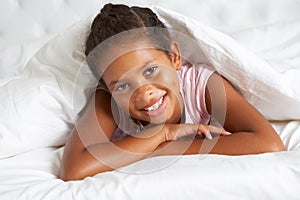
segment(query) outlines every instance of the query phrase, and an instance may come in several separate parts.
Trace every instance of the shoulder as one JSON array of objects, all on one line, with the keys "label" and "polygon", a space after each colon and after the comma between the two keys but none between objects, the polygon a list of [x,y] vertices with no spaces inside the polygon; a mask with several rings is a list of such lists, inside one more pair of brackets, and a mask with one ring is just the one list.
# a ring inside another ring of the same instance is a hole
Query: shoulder
[{"label": "shoulder", "polygon": [[115,106],[114,101],[111,100],[111,95],[107,92],[104,90],[97,90],[95,96],[95,98],[94,102],[90,105],[95,108],[92,111],[96,114],[96,118],[99,124],[109,139],[112,135],[117,126],[116,123],[117,118],[115,121],[114,117],[115,115],[113,114]]},{"label": "shoulder", "polygon": [[215,71],[213,67],[205,64],[198,64],[196,65],[183,65],[181,69],[178,72],[181,93],[185,102],[186,111],[189,113],[191,120],[195,123],[201,123],[205,124],[209,121],[210,115],[207,109],[205,101],[206,88],[208,80]]},{"label": "shoulder", "polygon": [[181,87],[181,89],[192,89],[192,90],[196,89],[205,88],[209,78],[215,71],[215,70],[212,66],[205,64],[184,64],[181,69],[177,71],[178,76]]},{"label": "shoulder", "polygon": [[177,71],[178,76],[183,80],[184,79],[188,79],[199,78],[207,80],[214,71],[215,73],[215,69],[211,66],[206,64],[202,64],[202,63],[200,64],[186,64],[182,66],[180,70]]}]

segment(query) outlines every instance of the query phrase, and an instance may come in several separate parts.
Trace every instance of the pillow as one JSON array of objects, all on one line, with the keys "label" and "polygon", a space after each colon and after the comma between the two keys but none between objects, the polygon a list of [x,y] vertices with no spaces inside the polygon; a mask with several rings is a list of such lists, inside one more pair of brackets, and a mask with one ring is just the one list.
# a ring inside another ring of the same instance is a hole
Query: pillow
[{"label": "pillow", "polygon": [[[45,44],[30,60],[26,66],[20,78],[12,80],[0,87],[0,108],[1,112],[0,121],[0,158],[11,156],[33,149],[44,147],[60,146],[65,144],[66,137],[74,125],[75,117],[85,104],[88,96],[87,91],[90,85],[94,86],[97,81],[89,70],[88,66],[85,66],[84,43],[93,16],[78,22]],[[73,99],[73,91],[76,91],[76,98]],[[77,76],[78,72],[82,76]]]},{"label": "pillow", "polygon": [[[194,52],[190,59],[202,57],[203,62],[209,62],[222,75],[234,85],[236,89],[240,91],[244,98],[260,111],[269,120],[277,120],[300,119],[300,81],[298,77],[300,76],[300,69],[290,66],[285,68],[284,74],[275,69],[276,64],[271,65],[267,62],[253,53],[244,48],[231,38],[190,18],[166,9],[154,5],[153,9],[167,26],[176,30],[184,33],[195,39],[200,47],[202,51]],[[287,51],[283,53],[290,55],[290,57],[285,54],[285,58],[292,59],[295,55],[295,51]],[[290,27],[290,32],[295,35],[294,27]],[[281,37],[275,37],[274,40],[279,40]],[[279,53],[274,51],[269,53]],[[283,63],[281,59],[278,63]],[[291,42],[295,43],[295,39]]]},{"label": "pillow", "polygon": [[[85,62],[84,49],[84,44],[90,24],[94,16],[78,22],[51,40],[38,51],[31,59],[25,68],[24,72],[19,79],[12,80],[0,88],[0,108],[2,112],[0,118],[0,159],[37,148],[59,146],[64,145],[67,136],[74,124],[77,114],[85,105],[88,97],[97,82]],[[190,60],[194,57],[201,58],[204,62],[208,62],[214,66],[218,72],[232,82],[237,89],[241,91],[245,98],[262,112],[269,119],[278,119],[276,120],[295,118],[300,119],[300,98],[299,89],[282,79],[281,75],[275,71],[264,61],[240,46],[233,40],[227,36],[178,13],[157,7],[152,8],[168,26],[185,33],[195,39],[201,48],[190,55]],[[278,109],[285,107],[284,111]]]}]

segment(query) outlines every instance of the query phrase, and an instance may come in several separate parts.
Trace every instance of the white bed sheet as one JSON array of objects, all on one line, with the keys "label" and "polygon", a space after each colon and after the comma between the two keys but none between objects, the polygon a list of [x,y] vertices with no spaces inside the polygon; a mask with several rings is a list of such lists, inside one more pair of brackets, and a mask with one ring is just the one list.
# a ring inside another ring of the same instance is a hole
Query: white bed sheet
[{"label": "white bed sheet", "polygon": [[[19,154],[10,158],[0,159],[0,199],[6,200],[17,199],[140,199],[280,199],[299,199],[300,175],[300,121],[291,120],[287,121],[272,122],[288,150],[287,152],[242,156],[202,155],[184,156],[168,167],[151,173],[141,174],[135,174],[116,171],[100,174],[81,181],[64,182],[56,178],[59,167],[63,148],[40,148]],[[1,53],[0,64],[0,85],[19,76],[25,64],[36,51],[51,37],[78,19],[89,15],[97,11],[99,6],[98,1],[90,0],[83,4],[80,0],[48,2],[33,0],[24,1],[18,0],[0,1],[1,28],[0,33],[0,49]],[[275,64],[280,52],[280,44],[265,39],[267,30],[274,35],[274,26],[267,29],[263,25],[295,21],[300,18],[299,8],[300,4],[298,0],[241,0],[226,0],[218,1],[214,0],[190,1],[190,5],[186,6],[186,0],[179,0],[171,4],[167,1],[154,1],[158,4],[183,13],[231,35],[242,44],[270,62]],[[175,156],[164,156],[138,162],[123,168],[123,170],[140,171],[147,166],[155,167],[164,160],[173,160]],[[294,59],[282,55],[285,60],[293,61],[292,66],[299,61],[298,46],[288,52],[295,52]],[[271,43],[278,54],[267,54]],[[31,27],[22,32],[22,27],[13,26],[13,24],[22,24]],[[131,1],[132,5],[136,2],[143,5],[147,5],[151,2],[137,1]],[[288,44],[284,47],[292,48]],[[281,70],[278,64],[276,69]]]},{"label": "white bed sheet", "polygon": [[[129,199],[143,199],[147,200],[160,199],[240,199],[268,199],[277,200],[286,199],[293,200],[299,199],[300,173],[300,121],[285,123],[272,123],[278,131],[290,152],[268,153],[258,155],[236,156],[212,155],[193,155],[178,157],[174,160],[174,156],[163,156],[140,161],[115,171],[104,173],[78,181],[64,182],[56,177],[58,171],[63,148],[43,148],[21,154],[11,158],[0,160],[0,196],[2,200],[21,199]],[[161,169],[146,173],[141,173],[147,168],[157,169],[160,163],[165,162],[169,160],[171,164]],[[140,173],[131,173],[135,171]]]}]

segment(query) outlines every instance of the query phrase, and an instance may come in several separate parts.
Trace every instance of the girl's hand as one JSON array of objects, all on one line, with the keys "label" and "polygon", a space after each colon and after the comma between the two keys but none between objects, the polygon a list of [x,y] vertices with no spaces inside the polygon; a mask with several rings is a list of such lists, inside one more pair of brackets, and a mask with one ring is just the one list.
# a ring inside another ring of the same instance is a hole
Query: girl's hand
[{"label": "girl's hand", "polygon": [[224,128],[219,128],[211,125],[197,124],[165,124],[165,126],[163,130],[165,140],[163,141],[168,141],[177,140],[180,138],[187,136],[194,135],[203,135],[208,139],[213,139],[212,134],[212,133],[220,135],[230,135],[232,134],[228,132],[223,129]]}]

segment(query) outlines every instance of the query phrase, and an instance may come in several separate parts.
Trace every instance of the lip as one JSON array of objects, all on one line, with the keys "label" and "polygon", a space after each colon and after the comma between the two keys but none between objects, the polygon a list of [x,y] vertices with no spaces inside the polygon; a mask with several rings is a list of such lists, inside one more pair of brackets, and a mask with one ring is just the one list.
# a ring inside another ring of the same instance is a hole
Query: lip
[{"label": "lip", "polygon": [[143,109],[142,112],[143,112],[147,115],[153,117],[158,116],[164,112],[167,104],[167,94],[166,94],[161,98],[163,98],[162,102],[156,110],[147,110]]}]

